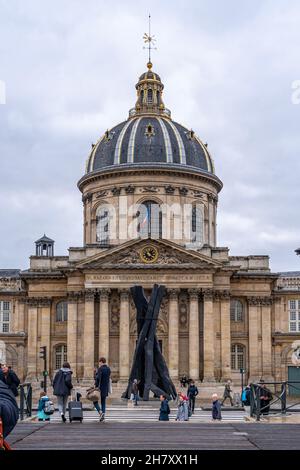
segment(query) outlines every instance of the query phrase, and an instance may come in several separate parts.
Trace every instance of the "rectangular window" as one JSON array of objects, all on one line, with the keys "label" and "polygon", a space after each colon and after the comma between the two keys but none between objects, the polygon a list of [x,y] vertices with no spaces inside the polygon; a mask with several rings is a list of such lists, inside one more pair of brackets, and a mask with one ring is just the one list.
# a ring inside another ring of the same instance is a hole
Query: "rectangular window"
[{"label": "rectangular window", "polygon": [[0,333],[8,333],[10,330],[11,309],[11,302],[9,301],[0,301]]},{"label": "rectangular window", "polygon": [[288,304],[289,316],[289,331],[292,332],[300,332],[300,300],[296,299],[298,300],[292,299],[294,300],[289,300]]}]

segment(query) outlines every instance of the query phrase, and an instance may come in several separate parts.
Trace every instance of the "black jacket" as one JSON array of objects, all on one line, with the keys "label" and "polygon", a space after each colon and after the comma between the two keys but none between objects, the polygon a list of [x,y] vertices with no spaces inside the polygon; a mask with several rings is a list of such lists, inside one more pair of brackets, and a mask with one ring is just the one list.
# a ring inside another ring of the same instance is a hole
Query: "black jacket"
[{"label": "black jacket", "polygon": [[4,434],[4,439],[11,432],[17,423],[19,415],[18,405],[14,396],[12,392],[4,382],[0,380],[0,415],[3,422]]},{"label": "black jacket", "polygon": [[96,372],[95,386],[99,388],[101,395],[102,399],[108,396],[109,392],[109,386],[111,371],[109,367],[105,364],[98,368],[97,374]]},{"label": "black jacket", "polygon": [[67,396],[71,395],[71,389],[73,388],[72,381],[72,371],[69,369],[65,368],[61,368],[56,374],[53,381],[53,391],[54,395],[59,396]]},{"label": "black jacket", "polygon": [[168,401],[169,400],[165,399],[161,402],[160,410],[159,421],[169,421],[170,408],[169,407]]},{"label": "black jacket", "polygon": [[189,399],[194,398],[197,396],[199,392],[198,391],[198,387],[197,389],[196,385],[191,385],[188,387],[187,394],[187,395]]},{"label": "black jacket", "polygon": [[4,375],[3,370],[0,378],[9,388],[12,392],[13,392],[14,396],[18,396],[18,387],[20,383],[20,381],[18,377],[14,371],[13,370],[9,370],[7,374],[5,374]]}]

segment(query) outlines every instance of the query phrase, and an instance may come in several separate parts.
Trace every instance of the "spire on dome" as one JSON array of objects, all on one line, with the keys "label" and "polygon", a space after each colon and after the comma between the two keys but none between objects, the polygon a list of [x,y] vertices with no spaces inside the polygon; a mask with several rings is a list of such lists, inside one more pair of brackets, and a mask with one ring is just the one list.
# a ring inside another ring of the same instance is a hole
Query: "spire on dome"
[{"label": "spire on dome", "polygon": [[148,49],[148,61],[147,66],[148,70],[140,76],[138,83],[136,84],[137,94],[137,101],[135,107],[129,111],[129,118],[138,115],[163,115],[166,117],[171,117],[170,110],[166,109],[162,99],[162,94],[164,87],[158,74],[152,71],[153,65],[151,61],[151,51],[157,47],[153,47],[156,41],[155,37],[151,33],[151,17],[149,14],[149,32],[143,35],[144,42],[148,44],[148,46],[144,46],[144,49]]}]

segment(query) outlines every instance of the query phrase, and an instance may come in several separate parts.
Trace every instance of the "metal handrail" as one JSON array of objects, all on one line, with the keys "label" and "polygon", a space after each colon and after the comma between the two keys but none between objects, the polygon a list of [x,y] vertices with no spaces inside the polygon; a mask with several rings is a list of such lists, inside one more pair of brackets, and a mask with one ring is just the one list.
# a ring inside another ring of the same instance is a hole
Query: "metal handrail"
[{"label": "metal handrail", "polygon": [[20,404],[19,411],[20,421],[24,420],[24,416],[26,413],[26,417],[31,417],[32,415],[32,386],[30,382],[26,382],[24,383],[19,385],[18,389],[20,393]]}]

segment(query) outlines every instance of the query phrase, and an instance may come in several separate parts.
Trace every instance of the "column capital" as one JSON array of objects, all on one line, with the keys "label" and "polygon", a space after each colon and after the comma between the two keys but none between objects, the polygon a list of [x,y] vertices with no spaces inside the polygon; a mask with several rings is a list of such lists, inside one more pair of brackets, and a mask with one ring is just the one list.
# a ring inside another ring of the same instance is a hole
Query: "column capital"
[{"label": "column capital", "polygon": [[52,299],[47,297],[39,298],[41,297],[30,297],[32,298],[27,298],[25,299],[25,303],[30,307],[41,307],[50,306],[52,301]]},{"label": "column capital", "polygon": [[122,300],[124,301],[129,300],[129,295],[130,293],[128,289],[119,289],[120,298],[121,302]]},{"label": "column capital", "polygon": [[203,289],[202,292],[204,300],[213,300],[214,296],[214,290],[210,288],[208,289]]},{"label": "column capital", "polygon": [[248,304],[251,306],[268,306],[272,305],[273,301],[272,297],[266,296],[262,297],[258,296],[250,296],[252,297],[247,297]]},{"label": "column capital", "polygon": [[88,301],[94,301],[95,297],[96,293],[97,295],[97,290],[95,289],[85,289],[84,294],[85,292],[85,300]]},{"label": "column capital", "polygon": [[178,297],[180,290],[179,288],[169,288],[171,289],[167,289],[167,293],[168,293],[170,299],[173,300],[177,300],[178,298]]},{"label": "column capital", "polygon": [[225,289],[223,290],[215,290],[214,293],[214,298],[217,300],[230,300],[230,290]]},{"label": "column capital", "polygon": [[108,300],[109,296],[111,292],[111,289],[107,288],[102,288],[97,292],[99,292],[100,300]]},{"label": "column capital", "polygon": [[192,300],[198,300],[199,296],[200,292],[201,294],[201,289],[194,288],[190,288],[189,290],[188,288],[188,293],[191,301]]},{"label": "column capital", "polygon": [[69,303],[74,302],[72,303],[76,303],[83,298],[84,294],[84,291],[69,291],[67,295],[68,301]]}]

